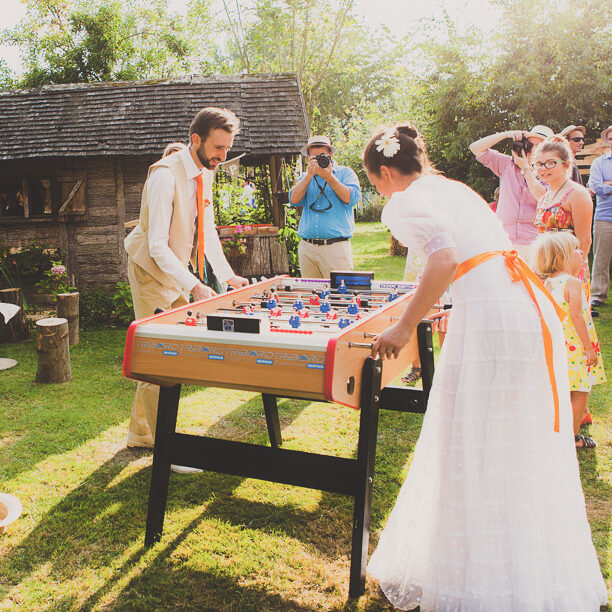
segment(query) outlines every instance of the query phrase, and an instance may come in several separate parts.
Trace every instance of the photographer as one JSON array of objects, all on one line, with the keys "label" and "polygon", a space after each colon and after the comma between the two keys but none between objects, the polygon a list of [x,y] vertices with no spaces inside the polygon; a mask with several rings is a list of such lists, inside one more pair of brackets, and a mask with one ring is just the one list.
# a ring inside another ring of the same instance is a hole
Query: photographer
[{"label": "photographer", "polygon": [[350,239],[353,235],[354,219],[353,209],[358,203],[361,195],[358,178],[353,170],[348,167],[337,165],[332,158],[337,150],[326,136],[312,136],[300,152],[309,159],[307,170],[289,192],[289,203],[295,207],[302,207],[302,214],[297,232],[301,238],[298,250],[301,276],[308,278],[329,278],[331,270],[353,270],[353,265]]},{"label": "photographer", "polygon": [[[500,178],[498,203],[496,212],[509,236],[514,248],[525,258],[528,254],[528,246],[537,235],[537,230],[533,222],[537,206],[537,201],[545,192],[545,188],[538,180],[530,164],[533,147],[554,133],[548,126],[537,125],[530,131],[513,130],[494,134],[471,143],[470,149],[478,161]],[[500,152],[490,148],[503,140],[512,138],[512,156]]]}]

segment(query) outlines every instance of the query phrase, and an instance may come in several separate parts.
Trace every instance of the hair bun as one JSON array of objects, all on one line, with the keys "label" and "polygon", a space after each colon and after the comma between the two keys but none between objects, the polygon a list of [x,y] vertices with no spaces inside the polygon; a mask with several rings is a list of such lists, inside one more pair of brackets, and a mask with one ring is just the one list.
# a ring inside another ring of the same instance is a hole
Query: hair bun
[{"label": "hair bun", "polygon": [[397,132],[401,134],[404,134],[414,139],[415,139],[419,136],[417,130],[413,127],[409,125],[405,124],[403,125],[401,124],[396,127]]}]

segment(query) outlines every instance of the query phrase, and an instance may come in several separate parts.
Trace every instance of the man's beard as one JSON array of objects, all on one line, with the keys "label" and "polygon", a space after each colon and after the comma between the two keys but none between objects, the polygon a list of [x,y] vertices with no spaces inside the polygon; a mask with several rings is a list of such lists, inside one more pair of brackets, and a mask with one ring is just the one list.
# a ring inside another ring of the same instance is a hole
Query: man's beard
[{"label": "man's beard", "polygon": [[[214,170],[218,164],[222,161],[220,158],[208,158],[204,155],[203,150],[203,146],[199,147],[201,148],[196,149],[196,153],[199,159],[201,164],[206,168],[210,170]],[[215,162],[215,163],[211,168],[211,162]]]}]

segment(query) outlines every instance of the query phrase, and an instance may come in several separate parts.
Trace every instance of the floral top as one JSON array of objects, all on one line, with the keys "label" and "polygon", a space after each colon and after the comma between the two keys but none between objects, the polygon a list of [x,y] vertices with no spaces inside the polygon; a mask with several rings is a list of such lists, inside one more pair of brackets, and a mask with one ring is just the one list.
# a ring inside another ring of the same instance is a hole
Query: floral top
[{"label": "floral top", "polygon": [[545,208],[547,193],[540,198],[534,219],[534,224],[540,233],[550,231],[567,230],[574,231],[574,224],[571,211],[564,207],[565,202],[574,189],[569,190],[558,203],[555,203],[551,206]]}]

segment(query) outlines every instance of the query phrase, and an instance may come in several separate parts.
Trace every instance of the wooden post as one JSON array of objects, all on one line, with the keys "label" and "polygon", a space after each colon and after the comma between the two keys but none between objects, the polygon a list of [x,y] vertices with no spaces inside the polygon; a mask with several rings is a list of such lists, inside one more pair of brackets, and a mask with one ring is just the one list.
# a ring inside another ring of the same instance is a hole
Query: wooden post
[{"label": "wooden post", "polygon": [[71,381],[71,369],[69,347],[69,340],[68,321],[63,318],[46,318],[36,322],[37,338],[38,367],[36,377],[36,383],[62,383]]},{"label": "wooden post", "polygon": [[13,316],[7,324],[4,324],[4,320],[0,317],[0,343],[13,343],[22,340],[28,336],[28,328],[23,309],[22,296],[20,288],[0,289],[0,302],[15,304],[20,307],[20,311]]},{"label": "wooden post", "polygon": [[57,317],[66,319],[68,321],[69,337],[69,344],[70,346],[78,344],[79,340],[79,295],[78,291],[73,293],[69,293],[57,294]]}]

